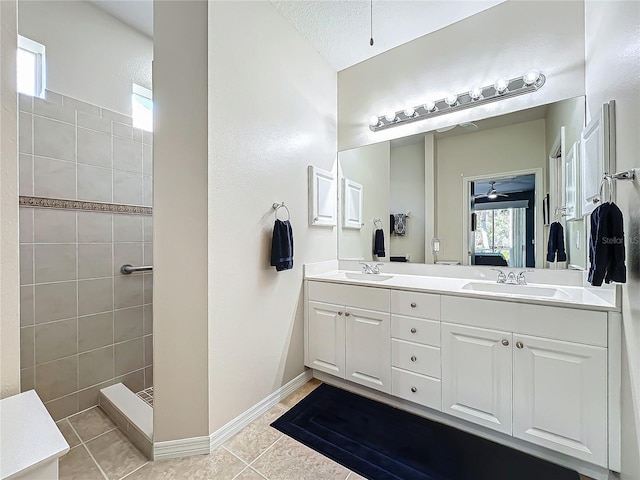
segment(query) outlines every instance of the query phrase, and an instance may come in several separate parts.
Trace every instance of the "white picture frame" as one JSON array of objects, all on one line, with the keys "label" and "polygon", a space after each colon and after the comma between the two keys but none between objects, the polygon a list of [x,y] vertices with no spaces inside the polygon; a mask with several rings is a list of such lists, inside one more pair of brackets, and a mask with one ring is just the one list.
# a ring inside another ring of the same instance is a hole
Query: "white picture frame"
[{"label": "white picture frame", "polygon": [[603,105],[599,112],[581,133],[580,160],[580,170],[581,174],[580,183],[580,193],[582,216],[589,215],[604,200],[600,198],[600,186],[606,172],[610,167],[610,116],[613,105],[609,103]]},{"label": "white picture frame", "polygon": [[580,145],[577,141],[571,147],[566,155],[563,166],[564,192],[564,201],[566,220],[574,220],[581,217],[581,202],[579,201],[580,195],[580,184],[578,176],[578,172]]},{"label": "white picture frame", "polygon": [[343,182],[343,228],[354,229],[360,229],[364,226],[363,217],[363,185],[344,177]]},{"label": "white picture frame", "polygon": [[336,203],[335,174],[312,165],[308,166],[309,174],[309,224],[312,226],[323,226],[332,227],[337,225],[336,217],[337,213]]}]

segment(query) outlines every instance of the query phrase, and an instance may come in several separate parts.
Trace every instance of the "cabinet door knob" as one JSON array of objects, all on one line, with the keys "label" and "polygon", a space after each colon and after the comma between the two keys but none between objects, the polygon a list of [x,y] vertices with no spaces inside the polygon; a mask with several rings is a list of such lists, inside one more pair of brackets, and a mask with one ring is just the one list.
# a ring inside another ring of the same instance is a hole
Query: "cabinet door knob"
[{"label": "cabinet door knob", "polygon": [[411,392],[415,393],[417,392],[417,388],[414,386],[412,387],[411,388]]},{"label": "cabinet door knob", "polygon": [[502,343],[503,346],[509,346],[509,341],[507,339],[503,339],[501,343]]},{"label": "cabinet door knob", "polygon": [[345,316],[347,316],[347,317],[351,315],[348,311],[347,313],[346,311]]},{"label": "cabinet door knob", "polygon": [[414,355],[415,356],[411,356],[411,360],[412,362],[416,362],[417,361],[417,357]]},{"label": "cabinet door knob", "polygon": [[416,308],[417,306],[418,305],[414,302],[413,302],[410,304],[411,308]]},{"label": "cabinet door knob", "polygon": [[343,315],[343,312],[342,311],[338,311],[337,313],[339,316]]},{"label": "cabinet door knob", "polygon": [[519,340],[516,344],[516,346],[518,349],[522,349],[524,346],[525,345],[521,342]]},{"label": "cabinet door knob", "polygon": [[412,334],[415,334],[417,332],[416,328],[411,328],[411,330],[410,330]]}]

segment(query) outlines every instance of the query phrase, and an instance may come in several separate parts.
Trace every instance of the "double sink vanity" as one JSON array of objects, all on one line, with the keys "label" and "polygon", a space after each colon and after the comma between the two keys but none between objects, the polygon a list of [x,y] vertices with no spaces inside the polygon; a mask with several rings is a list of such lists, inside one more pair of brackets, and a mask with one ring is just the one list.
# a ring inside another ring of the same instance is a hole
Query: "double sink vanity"
[{"label": "double sink vanity", "polygon": [[423,272],[399,273],[360,273],[346,261],[340,270],[336,261],[305,266],[305,364],[322,380],[550,460],[576,469],[595,478],[605,478],[608,470],[619,471],[620,307],[616,288],[597,290],[583,286],[580,272],[572,272],[572,281],[551,284],[563,275],[532,273],[536,283],[520,284],[496,283],[496,273],[476,267],[421,266]]}]

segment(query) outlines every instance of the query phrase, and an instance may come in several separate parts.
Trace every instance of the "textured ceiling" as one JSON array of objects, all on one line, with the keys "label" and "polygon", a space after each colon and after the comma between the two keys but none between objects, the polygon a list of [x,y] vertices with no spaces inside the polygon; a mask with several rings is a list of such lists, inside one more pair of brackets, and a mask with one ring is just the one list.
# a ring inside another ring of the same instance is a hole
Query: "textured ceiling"
[{"label": "textured ceiling", "polygon": [[312,44],[315,48],[335,69],[339,71],[407,42],[452,24],[501,3],[505,0],[475,0],[471,1],[455,0],[373,0],[373,29],[374,47],[369,46],[370,32],[370,0],[329,0],[311,1],[271,0],[272,4],[297,31]]},{"label": "textured ceiling", "polygon": [[[503,0],[373,0],[373,28],[374,46],[369,46],[371,17],[369,0],[271,0],[272,4],[289,23],[338,71],[346,68],[407,42],[447,26],[503,2]],[[153,37],[153,0],[88,0],[93,4],[148,36]]]}]

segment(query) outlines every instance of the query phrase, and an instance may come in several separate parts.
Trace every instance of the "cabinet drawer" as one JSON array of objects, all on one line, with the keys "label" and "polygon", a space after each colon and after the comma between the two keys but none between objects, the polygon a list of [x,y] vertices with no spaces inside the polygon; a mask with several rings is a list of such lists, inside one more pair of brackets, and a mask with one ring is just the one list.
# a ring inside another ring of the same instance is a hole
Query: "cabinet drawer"
[{"label": "cabinet drawer", "polygon": [[392,337],[404,340],[435,346],[440,346],[440,322],[396,315],[392,315],[391,331]]},{"label": "cabinet drawer", "polygon": [[441,303],[442,307],[442,321],[452,323],[499,330],[554,339],[606,347],[607,343],[607,316],[606,312],[509,302],[450,296],[443,295]]},{"label": "cabinet drawer", "polygon": [[393,290],[391,293],[391,312],[395,314],[406,315],[436,320],[440,320],[440,296],[432,294],[411,292]]},{"label": "cabinet drawer", "polygon": [[365,287],[350,285],[345,285],[326,282],[308,281],[308,300],[330,303],[337,305],[343,305],[370,310],[389,312],[390,292],[388,289],[373,287]]},{"label": "cabinet drawer", "polygon": [[392,366],[440,379],[441,373],[440,348],[428,346],[396,339],[392,339]]},{"label": "cabinet drawer", "polygon": [[440,380],[422,375],[395,368],[392,368],[392,393],[393,395],[421,405],[429,407],[441,411],[441,384]]}]

